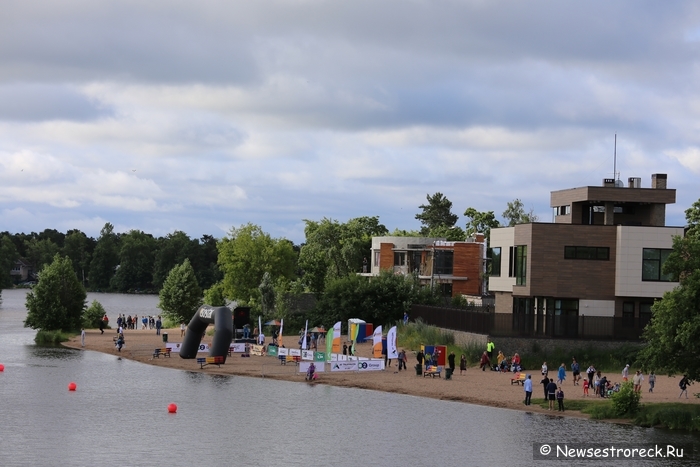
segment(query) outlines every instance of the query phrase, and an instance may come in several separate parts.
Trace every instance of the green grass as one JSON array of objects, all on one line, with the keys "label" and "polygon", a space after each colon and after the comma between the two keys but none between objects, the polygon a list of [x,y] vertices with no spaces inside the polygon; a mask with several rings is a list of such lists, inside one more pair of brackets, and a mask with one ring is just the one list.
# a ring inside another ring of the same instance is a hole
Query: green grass
[{"label": "green grass", "polygon": [[53,331],[39,330],[36,335],[34,340],[36,344],[41,345],[57,345],[68,340],[77,333],[66,333],[62,331]]},{"label": "green grass", "polygon": [[573,356],[578,360],[582,374],[592,364],[598,371],[619,373],[626,364],[630,364],[633,369],[639,367],[637,357],[642,346],[631,344],[625,344],[613,349],[599,349],[592,345],[585,346],[571,350],[565,350],[558,348],[548,351],[541,349],[537,342],[533,342],[531,348],[520,352],[522,367],[529,369],[539,369],[545,360],[548,364],[549,368],[555,371],[561,363],[565,363],[569,372]]},{"label": "green grass", "polygon": [[695,404],[670,403],[643,404],[634,420],[635,425],[647,427],[658,426],[673,430],[700,431],[700,406]]},{"label": "green grass", "polygon": [[465,354],[469,367],[479,362],[480,355],[484,350],[483,346],[475,344],[464,346],[460,346],[455,343],[455,337],[453,332],[443,330],[439,328],[425,324],[421,319],[407,325],[398,324],[397,331],[397,343],[399,347],[414,351],[418,351],[422,345],[443,345],[447,347],[447,353],[454,352],[456,356],[456,362],[458,366],[461,354]]}]

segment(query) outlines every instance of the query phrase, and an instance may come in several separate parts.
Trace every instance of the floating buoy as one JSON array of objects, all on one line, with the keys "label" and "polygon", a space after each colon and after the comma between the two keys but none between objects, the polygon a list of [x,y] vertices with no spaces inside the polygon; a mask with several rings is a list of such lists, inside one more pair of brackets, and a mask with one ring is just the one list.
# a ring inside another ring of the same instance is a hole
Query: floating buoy
[{"label": "floating buoy", "polygon": [[70,382],[68,385],[69,392],[70,391],[75,391],[77,388],[77,384],[74,382]]},{"label": "floating buoy", "polygon": [[177,411],[177,405],[173,403],[172,403],[168,405],[168,412],[171,413],[176,413]]},{"label": "floating buoy", "polygon": [[2,364],[0,364],[0,372],[3,372],[4,370],[4,365]]}]

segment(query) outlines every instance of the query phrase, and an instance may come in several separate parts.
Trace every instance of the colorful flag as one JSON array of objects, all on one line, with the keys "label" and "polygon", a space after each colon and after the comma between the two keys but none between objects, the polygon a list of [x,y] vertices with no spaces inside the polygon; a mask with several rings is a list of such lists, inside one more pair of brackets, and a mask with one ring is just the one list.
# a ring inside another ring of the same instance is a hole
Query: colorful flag
[{"label": "colorful flag", "polygon": [[308,320],[306,320],[306,323],[303,337],[302,342],[302,350],[306,350],[307,348],[307,340],[308,324]]},{"label": "colorful flag", "polygon": [[281,347],[283,346],[283,317],[280,322],[280,327],[278,337],[278,346]]},{"label": "colorful flag", "polygon": [[326,361],[331,361],[331,356],[333,352],[333,344],[334,346],[333,337],[334,329],[329,329],[326,335],[326,353],[325,357]]},{"label": "colorful flag", "polygon": [[396,334],[397,330],[396,325],[389,330],[387,337],[387,358],[391,359],[398,358],[397,343],[397,338]]},{"label": "colorful flag", "polygon": [[353,331],[352,339],[351,354],[351,355],[355,355],[355,347],[358,335],[359,335],[359,328],[360,328],[359,324],[355,324]]},{"label": "colorful flag", "polygon": [[380,325],[374,330],[373,337],[373,358],[382,358],[382,326]]}]

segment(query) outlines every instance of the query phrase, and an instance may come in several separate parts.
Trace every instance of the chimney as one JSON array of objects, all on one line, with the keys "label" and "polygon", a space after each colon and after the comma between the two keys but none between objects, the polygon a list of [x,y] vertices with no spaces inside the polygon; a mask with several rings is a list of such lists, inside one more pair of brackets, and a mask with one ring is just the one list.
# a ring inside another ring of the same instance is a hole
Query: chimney
[{"label": "chimney", "polygon": [[611,178],[607,178],[603,179],[603,187],[615,187],[615,179]]},{"label": "chimney", "polygon": [[651,184],[651,188],[654,189],[667,189],[667,174],[652,174]]},{"label": "chimney", "polygon": [[641,178],[637,177],[629,177],[628,180],[628,187],[631,188],[641,188]]}]

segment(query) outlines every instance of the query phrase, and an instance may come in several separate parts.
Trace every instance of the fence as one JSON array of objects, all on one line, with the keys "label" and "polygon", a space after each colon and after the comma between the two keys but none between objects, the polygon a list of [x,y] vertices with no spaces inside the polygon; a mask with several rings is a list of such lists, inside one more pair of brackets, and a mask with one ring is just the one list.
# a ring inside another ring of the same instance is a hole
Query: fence
[{"label": "fence", "polygon": [[650,317],[632,318],[550,315],[540,315],[517,313],[494,313],[487,307],[475,307],[467,309],[412,305],[411,315],[413,319],[421,318],[425,323],[447,329],[499,337],[532,337],[598,340],[602,339],[639,341],[645,327]]}]

